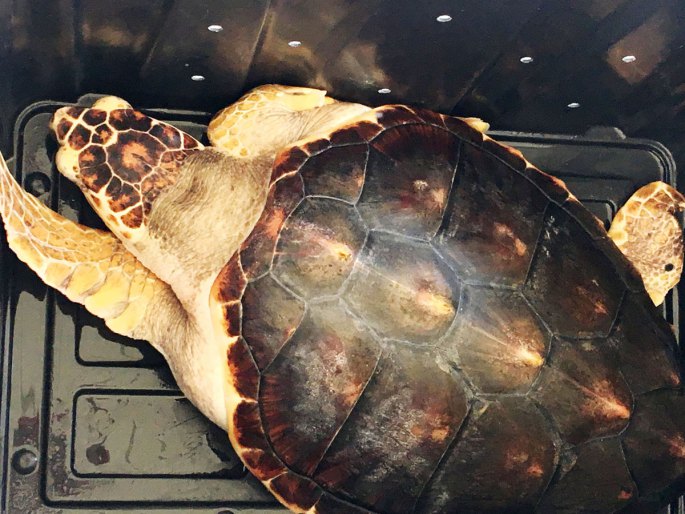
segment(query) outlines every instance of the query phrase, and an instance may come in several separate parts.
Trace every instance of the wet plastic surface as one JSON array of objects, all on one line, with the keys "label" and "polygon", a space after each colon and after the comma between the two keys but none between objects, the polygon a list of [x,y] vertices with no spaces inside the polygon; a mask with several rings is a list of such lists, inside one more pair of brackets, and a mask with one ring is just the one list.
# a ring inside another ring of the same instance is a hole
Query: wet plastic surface
[{"label": "wet plastic surface", "polygon": [[[142,342],[128,340],[109,332],[101,321],[48,288],[7,250],[3,240],[0,264],[3,385],[1,403],[3,447],[1,512],[52,512],[129,510],[139,512],[217,512],[249,513],[282,511],[258,482],[247,475],[221,430],[211,425],[180,394],[161,356]],[[565,180],[573,193],[606,224],[635,189],[654,180],[674,181],[676,167],[668,151],[656,142],[623,138],[612,129],[596,129],[582,137],[557,136],[492,131],[491,136],[520,149],[531,163]],[[48,118],[61,104],[44,102],[31,105],[17,120],[14,135],[15,168],[25,187],[65,216],[91,226],[102,226],[75,186],[59,176],[52,162],[56,146],[48,133]],[[146,114],[168,121],[205,142],[203,132],[209,115],[197,112],[148,109]],[[677,294],[668,296],[663,313],[672,324],[679,327]],[[80,99],[85,105],[93,102],[91,96]]]}]

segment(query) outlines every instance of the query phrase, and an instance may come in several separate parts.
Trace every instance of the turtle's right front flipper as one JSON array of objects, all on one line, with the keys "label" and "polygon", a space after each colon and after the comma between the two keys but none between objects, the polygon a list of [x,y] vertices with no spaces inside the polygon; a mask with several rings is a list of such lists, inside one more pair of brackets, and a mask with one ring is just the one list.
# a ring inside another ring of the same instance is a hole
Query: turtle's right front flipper
[{"label": "turtle's right front flipper", "polygon": [[[21,188],[11,175],[4,160],[0,154],[0,214],[4,222],[10,248],[47,284],[53,287],[75,302],[82,304],[93,314],[105,320],[108,327],[121,335],[147,340],[164,354],[160,344],[176,329],[183,330],[185,314],[171,288],[141,264],[112,234],[80,225],[57,214]],[[163,327],[151,322],[155,319],[179,319],[178,327]]]}]

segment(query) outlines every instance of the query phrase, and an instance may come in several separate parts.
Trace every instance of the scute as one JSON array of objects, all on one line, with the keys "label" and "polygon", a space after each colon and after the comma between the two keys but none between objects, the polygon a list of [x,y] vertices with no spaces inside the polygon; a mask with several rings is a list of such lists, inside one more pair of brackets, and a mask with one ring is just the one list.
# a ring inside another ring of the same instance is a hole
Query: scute
[{"label": "scute", "polygon": [[243,311],[242,334],[250,348],[259,369],[263,369],[271,362],[285,342],[288,341],[299,325],[304,315],[305,307],[304,303],[296,297],[269,275],[265,275],[261,278],[252,282],[247,285],[242,301]]},{"label": "scute", "polygon": [[635,395],[663,388],[675,388],[681,386],[681,378],[673,339],[670,328],[653,306],[639,302],[634,294],[628,293],[623,303],[615,328],[609,340],[616,348],[620,348],[619,356],[622,373]]},{"label": "scute", "polygon": [[490,394],[505,393],[525,393],[539,374],[547,355],[551,336],[520,294],[516,292],[466,286],[462,292],[459,311],[454,327],[438,344],[446,358],[457,361],[460,367],[479,391]]},{"label": "scute", "polygon": [[312,508],[319,500],[323,492],[315,483],[291,473],[283,473],[272,480],[269,485],[272,491],[279,495],[287,504],[295,505],[300,509],[306,511]]},{"label": "scute", "polygon": [[367,145],[358,144],[339,147],[334,147],[327,151],[311,157],[306,162],[300,169],[300,173],[306,185],[306,194],[311,195],[326,196],[336,198],[350,202],[356,202],[360,196],[365,179],[365,171],[369,150]]},{"label": "scute", "polygon": [[290,216],[282,228],[276,250],[276,257],[272,272],[280,281],[302,297],[309,298],[336,294],[351,272],[358,254],[362,247],[366,238],[366,230],[359,215],[353,206],[344,202],[327,198],[307,197]]},{"label": "scute", "polygon": [[[590,512],[648,505],[685,473],[685,420],[673,333],[652,307],[631,266],[560,181],[535,169],[517,151],[504,147],[457,119],[406,107],[388,106],[376,109],[377,123],[359,122],[287,150],[276,158],[265,212],[240,250],[241,287],[222,284],[214,294],[224,310],[223,327],[233,342],[228,357],[232,387],[226,401],[232,414],[232,440],[248,468],[290,508],[322,514],[348,513],[549,512]],[[658,459],[666,460],[664,469],[655,474]]]},{"label": "scute", "polygon": [[435,340],[446,332],[458,309],[459,285],[449,268],[443,264],[428,243],[408,240],[393,234],[372,231],[369,235],[364,250],[357,261],[344,293],[345,300],[356,315],[365,320],[384,337],[421,343],[428,343]]},{"label": "scute", "polygon": [[556,454],[554,441],[547,421],[531,402],[523,398],[503,397],[502,399],[476,404],[456,445],[449,450],[426,489],[418,505],[417,514],[502,512],[529,512],[534,507],[551,478],[555,467]]},{"label": "scute", "polygon": [[[579,447],[567,450],[562,456],[558,474],[538,507],[539,512],[547,514],[562,513],[572,514],[580,512],[595,513],[614,512],[632,503],[636,499],[638,492],[626,464],[619,438],[610,438],[590,442]],[[591,504],[594,508],[587,508]]]},{"label": "scute", "polygon": [[555,334],[565,337],[607,337],[613,325],[626,287],[617,274],[615,267],[584,229],[573,220],[561,207],[552,204],[547,210],[543,227],[524,292],[533,306]]},{"label": "scute", "polygon": [[685,477],[685,435],[682,428],[685,424],[685,398],[681,391],[664,390],[650,393],[636,398],[634,419],[623,436],[623,443],[627,462],[637,485],[643,495],[662,493],[678,479],[681,483]]},{"label": "scute", "polygon": [[375,370],[381,351],[380,345],[372,333],[363,324],[349,320],[349,315],[337,300],[312,306],[297,330],[267,369],[263,370],[259,397],[267,433],[276,451],[287,465],[297,473],[311,476],[327,448],[354,407]]},{"label": "scute", "polygon": [[[371,228],[388,230],[405,235],[426,239],[432,238],[439,228],[447,203],[459,154],[459,140],[448,131],[429,125],[412,125],[394,127],[377,136],[370,145],[365,184],[358,205],[359,211]],[[407,137],[413,138],[414,144],[406,145]]]},{"label": "scute", "polygon": [[[436,247],[461,278],[470,283],[509,285],[521,285],[526,278],[534,250],[537,243],[548,198],[530,182],[515,173],[505,162],[475,146],[463,144],[456,176],[451,208],[448,211],[445,222],[435,242]],[[515,203],[510,198],[518,198]]]},{"label": "scute", "polygon": [[336,490],[355,503],[383,512],[402,513],[417,500],[422,489],[431,476],[437,462],[449,446],[466,415],[468,407],[464,388],[457,377],[442,360],[440,356],[428,350],[420,350],[402,343],[386,343],[378,369],[355,408],[327,452],[314,475],[314,479],[329,490]]},{"label": "scute", "polygon": [[268,208],[265,209],[255,227],[242,246],[241,257],[246,274],[250,278],[258,277],[269,271],[274,257],[274,250],[282,227],[285,220],[304,197],[304,191],[301,176],[293,175],[284,178],[274,183],[271,188],[267,200]]},{"label": "scute", "polygon": [[571,444],[579,444],[597,437],[619,434],[627,425],[632,412],[633,400],[629,387],[615,364],[617,356],[614,349],[610,347],[602,340],[584,340],[580,341],[555,339],[552,343],[552,349],[548,362],[543,369],[533,395],[554,419],[558,426],[562,437]]}]

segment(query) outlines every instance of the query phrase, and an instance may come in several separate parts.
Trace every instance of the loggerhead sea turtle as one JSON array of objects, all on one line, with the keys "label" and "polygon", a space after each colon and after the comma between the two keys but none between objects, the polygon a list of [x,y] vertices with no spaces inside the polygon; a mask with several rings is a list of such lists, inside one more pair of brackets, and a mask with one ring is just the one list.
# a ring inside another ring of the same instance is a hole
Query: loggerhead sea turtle
[{"label": "loggerhead sea turtle", "polygon": [[624,509],[651,509],[679,491],[685,471],[685,407],[674,335],[655,309],[682,272],[682,237],[677,215],[685,205],[685,198],[667,184],[653,183],[638,190],[617,215],[609,233],[558,180],[532,167],[520,153],[484,135],[485,124],[403,106],[368,107],[331,100],[321,90],[263,85],[217,115],[208,128],[212,149],[169,125],[147,117],[116,97],[101,98],[91,108],[67,107],[56,111],[51,124],[61,148],[55,158],[60,171],[79,186],[112,233],[81,226],[59,216],[20,188],[3,163],[0,169],[0,209],[11,249],[46,282],[103,319],[117,333],[149,341],[166,358],[182,390],[205,415],[227,431],[235,449],[248,468],[284,505],[297,512],[339,513],[560,512],[612,512]]}]

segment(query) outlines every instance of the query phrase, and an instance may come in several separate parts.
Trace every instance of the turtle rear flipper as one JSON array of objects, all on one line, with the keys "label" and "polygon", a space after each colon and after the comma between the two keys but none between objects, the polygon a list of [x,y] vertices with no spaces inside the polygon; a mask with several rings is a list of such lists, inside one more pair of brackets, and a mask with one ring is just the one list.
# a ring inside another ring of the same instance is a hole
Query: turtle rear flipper
[{"label": "turtle rear flipper", "polygon": [[[313,138],[316,134],[325,135],[335,128],[358,119],[371,112],[372,108],[359,104],[339,101],[326,96],[326,90],[269,84],[254,88],[233,104],[217,113],[209,124],[207,135],[213,146],[235,157],[248,158],[267,153],[273,156],[279,151],[299,140]],[[373,116],[368,121],[376,121]]]},{"label": "turtle rear flipper", "polygon": [[160,342],[159,323],[148,323],[152,318],[168,312],[169,318],[185,315],[171,288],[142,265],[113,234],[80,225],[59,215],[22,189],[12,176],[0,154],[0,214],[4,222],[10,248],[47,284],[53,287],[75,302],[82,304],[93,314],[104,319],[109,328],[121,335],[147,340],[163,353]]},{"label": "turtle rear flipper", "polygon": [[683,240],[682,227],[678,215],[685,207],[685,197],[671,186],[662,182],[654,182],[644,186],[634,193],[626,203],[618,212],[609,230],[609,235],[619,248],[641,274],[646,289],[655,305],[660,305],[668,292],[679,282],[683,268]]}]

